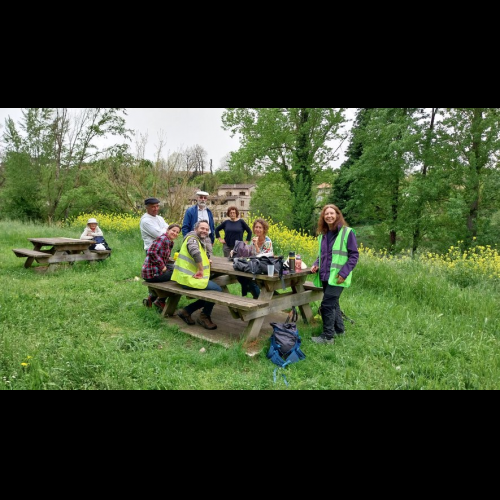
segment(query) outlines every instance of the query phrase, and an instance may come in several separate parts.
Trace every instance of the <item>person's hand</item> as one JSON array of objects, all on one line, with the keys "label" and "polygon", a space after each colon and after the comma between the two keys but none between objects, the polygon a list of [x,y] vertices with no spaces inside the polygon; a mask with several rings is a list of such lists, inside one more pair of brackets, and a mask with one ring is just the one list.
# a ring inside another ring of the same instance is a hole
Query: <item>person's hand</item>
[{"label": "person's hand", "polygon": [[345,278],[341,277],[343,276],[338,275],[337,278],[337,284],[343,284],[345,282]]},{"label": "person's hand", "polygon": [[225,244],[226,242],[224,238],[219,238],[219,242],[222,244]]},{"label": "person's hand", "polygon": [[196,279],[202,279],[203,277],[203,273],[202,271],[198,271],[193,277]]},{"label": "person's hand", "polygon": [[166,266],[162,269],[162,273],[165,273],[167,271],[167,267]]},{"label": "person's hand", "polygon": [[317,272],[319,269],[319,267],[317,266],[312,266],[311,269],[311,273],[313,274],[317,273]]}]

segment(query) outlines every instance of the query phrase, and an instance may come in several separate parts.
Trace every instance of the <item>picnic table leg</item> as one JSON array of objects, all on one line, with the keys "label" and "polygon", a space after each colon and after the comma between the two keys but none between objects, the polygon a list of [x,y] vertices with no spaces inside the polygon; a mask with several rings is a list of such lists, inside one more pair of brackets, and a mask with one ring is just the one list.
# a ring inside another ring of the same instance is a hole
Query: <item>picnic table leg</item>
[{"label": "picnic table leg", "polygon": [[166,305],[162,313],[162,316],[172,316],[174,315],[179,303],[181,296],[176,294],[167,298],[166,303]]},{"label": "picnic table leg", "polygon": [[[304,323],[309,324],[313,322],[314,315],[310,304],[305,304],[301,306],[298,306],[302,319]],[[305,292],[304,282],[302,281],[292,286],[293,293],[301,293]]]},{"label": "picnic table leg", "polygon": [[[28,257],[24,265],[25,268],[30,268],[35,260],[35,258],[33,257]],[[34,246],[33,250],[36,251],[41,251],[42,244],[36,243]]]},{"label": "picnic table leg", "polygon": [[25,268],[30,268],[32,265],[35,259],[32,257],[28,257],[24,265]]},{"label": "picnic table leg", "polygon": [[[245,339],[245,344],[254,340],[259,336],[261,329],[266,317],[262,317],[250,320],[244,331],[243,335]],[[270,291],[262,288],[260,293],[259,300],[271,301],[275,291]]]}]

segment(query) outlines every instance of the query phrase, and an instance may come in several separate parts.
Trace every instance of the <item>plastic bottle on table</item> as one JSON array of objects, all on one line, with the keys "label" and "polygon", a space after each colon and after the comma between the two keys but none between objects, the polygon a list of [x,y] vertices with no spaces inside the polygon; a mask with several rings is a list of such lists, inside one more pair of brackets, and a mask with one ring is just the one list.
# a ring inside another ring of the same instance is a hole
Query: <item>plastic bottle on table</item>
[{"label": "plastic bottle on table", "polygon": [[300,254],[297,254],[295,260],[295,268],[296,272],[300,272],[302,269],[302,260]]}]

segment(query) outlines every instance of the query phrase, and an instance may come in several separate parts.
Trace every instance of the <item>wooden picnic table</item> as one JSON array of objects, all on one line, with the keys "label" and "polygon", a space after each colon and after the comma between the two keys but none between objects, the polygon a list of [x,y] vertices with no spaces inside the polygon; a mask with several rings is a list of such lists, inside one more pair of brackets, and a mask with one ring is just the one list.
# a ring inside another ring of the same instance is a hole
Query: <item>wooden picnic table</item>
[{"label": "wooden picnic table", "polygon": [[17,257],[26,257],[24,268],[30,268],[35,261],[47,267],[46,272],[54,271],[62,263],[73,263],[79,261],[89,261],[93,262],[105,259],[109,256],[111,252],[107,250],[103,251],[90,250],[89,247],[95,242],[92,240],[87,240],[59,237],[46,237],[42,238],[27,238],[33,245],[33,249],[21,248],[12,249]]},{"label": "wooden picnic table", "polygon": [[[283,290],[282,281],[276,272],[272,277],[262,274],[256,275],[255,280],[261,291],[259,298],[255,299],[233,295],[226,286],[238,282],[236,277],[241,276],[253,279],[252,274],[234,270],[232,261],[227,258],[213,256],[211,266],[212,280],[218,283],[225,293],[203,290],[188,290],[183,288],[175,282],[157,283],[144,282],[145,285],[154,290],[157,295],[166,299],[166,306],[163,311],[163,316],[173,316],[181,297],[199,298],[227,306],[233,317],[241,320],[247,324],[242,326],[243,332],[242,336],[247,343],[257,338],[266,319],[275,313],[291,309],[293,306],[297,307],[304,322],[309,323],[313,321],[313,314],[310,303],[322,300],[323,290],[306,281],[311,276],[310,268],[294,273],[283,275],[283,281],[287,292]],[[196,327],[203,330],[201,326]]]}]

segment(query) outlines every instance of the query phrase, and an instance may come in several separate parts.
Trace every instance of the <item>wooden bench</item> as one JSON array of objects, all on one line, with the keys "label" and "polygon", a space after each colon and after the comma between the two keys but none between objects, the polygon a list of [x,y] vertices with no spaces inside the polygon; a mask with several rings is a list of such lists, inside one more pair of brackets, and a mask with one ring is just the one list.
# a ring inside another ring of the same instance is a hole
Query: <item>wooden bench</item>
[{"label": "wooden bench", "polygon": [[105,255],[110,256],[111,254],[111,250],[89,250],[93,253],[95,253],[99,255]]},{"label": "wooden bench", "polygon": [[34,260],[41,264],[47,264],[50,257],[52,257],[52,254],[35,250],[23,248],[16,248],[18,249],[13,249],[13,251],[17,257],[27,257],[26,262],[24,266],[26,268],[30,268]]},{"label": "wooden bench", "polygon": [[315,286],[313,282],[305,282],[304,285],[303,284],[305,290],[307,290],[318,291],[323,292],[323,289],[324,288]]},{"label": "wooden bench", "polygon": [[162,314],[164,316],[170,316],[174,315],[181,297],[184,296],[196,299],[200,299],[215,303],[215,304],[224,305],[228,307],[231,314],[234,318],[244,319],[245,313],[265,308],[269,306],[268,302],[257,300],[252,298],[237,296],[230,293],[205,290],[193,290],[184,288],[176,282],[171,281],[163,283],[153,283],[143,282],[143,284],[161,298],[167,298],[166,305]]}]

